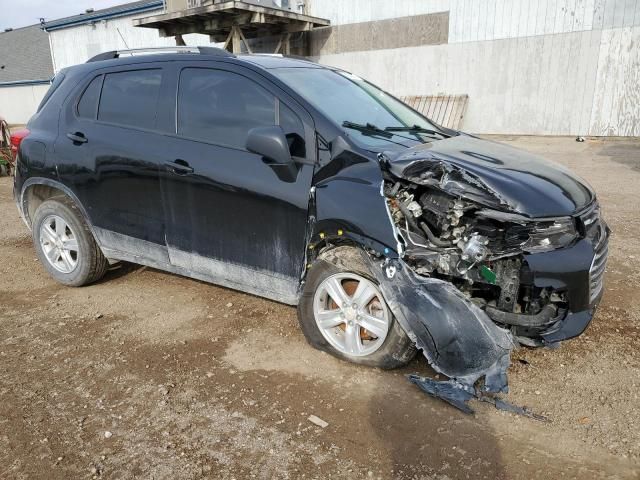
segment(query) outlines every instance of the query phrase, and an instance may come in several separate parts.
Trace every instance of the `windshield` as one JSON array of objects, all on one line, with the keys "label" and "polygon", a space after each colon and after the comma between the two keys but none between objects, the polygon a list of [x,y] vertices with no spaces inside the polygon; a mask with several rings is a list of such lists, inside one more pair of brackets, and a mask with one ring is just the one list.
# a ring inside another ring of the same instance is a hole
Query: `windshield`
[{"label": "windshield", "polygon": [[[440,131],[439,127],[398,100],[357,76],[346,72],[315,68],[283,68],[271,70],[275,75],[342,128],[364,148],[387,147],[391,144],[400,144],[408,147],[434,140],[434,136],[410,129],[417,127],[427,130]],[[407,131],[395,131],[382,134],[374,129],[398,128],[407,127]],[[344,127],[345,122],[359,126],[358,129]]]}]

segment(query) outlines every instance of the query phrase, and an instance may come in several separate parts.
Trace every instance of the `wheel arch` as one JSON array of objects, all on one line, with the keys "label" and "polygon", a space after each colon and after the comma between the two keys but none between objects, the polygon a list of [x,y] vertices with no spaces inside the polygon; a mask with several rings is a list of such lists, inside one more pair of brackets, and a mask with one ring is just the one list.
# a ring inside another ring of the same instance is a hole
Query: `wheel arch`
[{"label": "wheel arch", "polygon": [[24,184],[21,191],[19,205],[23,218],[28,227],[32,229],[33,217],[38,207],[47,200],[57,197],[65,197],[77,207],[87,225],[95,237],[93,225],[85,209],[80,201],[70,188],[58,181],[47,178],[34,177],[28,179]]}]

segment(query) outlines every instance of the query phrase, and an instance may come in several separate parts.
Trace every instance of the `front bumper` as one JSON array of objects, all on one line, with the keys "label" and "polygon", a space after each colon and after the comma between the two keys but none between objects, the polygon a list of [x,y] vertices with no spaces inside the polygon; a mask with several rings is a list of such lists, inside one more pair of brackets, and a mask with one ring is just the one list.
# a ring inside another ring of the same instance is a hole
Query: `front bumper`
[{"label": "front bumper", "polygon": [[525,260],[531,272],[535,287],[548,288],[554,291],[564,293],[568,301],[568,309],[561,318],[537,333],[544,344],[551,344],[577,337],[585,331],[593,318],[604,293],[604,276],[608,255],[608,247],[610,231],[605,222],[600,220],[590,227],[584,238],[571,247],[555,251],[537,254],[525,255]]}]

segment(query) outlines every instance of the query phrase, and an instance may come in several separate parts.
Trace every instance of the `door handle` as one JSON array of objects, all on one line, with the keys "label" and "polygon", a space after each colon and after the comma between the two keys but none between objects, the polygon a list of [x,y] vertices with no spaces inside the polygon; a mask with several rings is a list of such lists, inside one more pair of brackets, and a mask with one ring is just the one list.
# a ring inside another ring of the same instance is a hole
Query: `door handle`
[{"label": "door handle", "polygon": [[88,140],[85,135],[81,132],[77,132],[73,133],[74,132],[69,132],[68,134],[67,132],[67,137],[75,143],[86,143],[89,141]]},{"label": "door handle", "polygon": [[173,162],[165,162],[165,166],[169,168],[172,172],[178,175],[186,175],[194,173],[194,169],[185,161],[181,159],[178,159]]}]

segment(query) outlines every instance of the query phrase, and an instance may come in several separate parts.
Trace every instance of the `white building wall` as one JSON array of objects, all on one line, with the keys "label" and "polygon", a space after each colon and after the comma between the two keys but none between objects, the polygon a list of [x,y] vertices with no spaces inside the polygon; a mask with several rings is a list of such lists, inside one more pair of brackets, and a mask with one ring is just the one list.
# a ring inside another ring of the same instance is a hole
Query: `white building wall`
[{"label": "white building wall", "polygon": [[330,19],[334,26],[445,11],[449,11],[449,43],[441,45],[322,55],[318,61],[357,73],[397,95],[470,94],[464,129],[478,133],[640,136],[640,0],[308,0],[308,14]]},{"label": "white building wall", "polygon": [[[93,25],[82,25],[56,30],[49,32],[54,68],[57,72],[63,68],[85,62],[91,57],[103,52],[120,49],[171,46],[176,46],[174,37],[161,38],[157,30],[153,29],[133,27],[133,19],[145,17],[159,12],[146,12],[142,14],[116,18],[97,22]],[[210,45],[209,35],[192,34],[184,36],[185,44],[190,45]]]},{"label": "white building wall", "polygon": [[[640,0],[307,0],[307,14],[330,19],[333,25],[343,25],[449,11],[449,44],[359,52],[325,54],[317,59],[322,63],[340,67],[365,77],[397,95],[469,94],[470,99],[464,125],[465,130],[477,133],[640,136]],[[119,49],[175,45],[174,38],[161,38],[156,30],[134,27],[131,20],[151,15],[147,13],[52,31],[50,37],[55,70],[80,63],[101,52]],[[210,45],[207,35],[186,35],[184,39],[188,45]]]},{"label": "white building wall", "polygon": [[0,86],[0,103],[2,115],[10,125],[22,124],[26,124],[29,119],[35,112],[42,99],[48,90],[49,84],[43,85],[19,86]]}]

